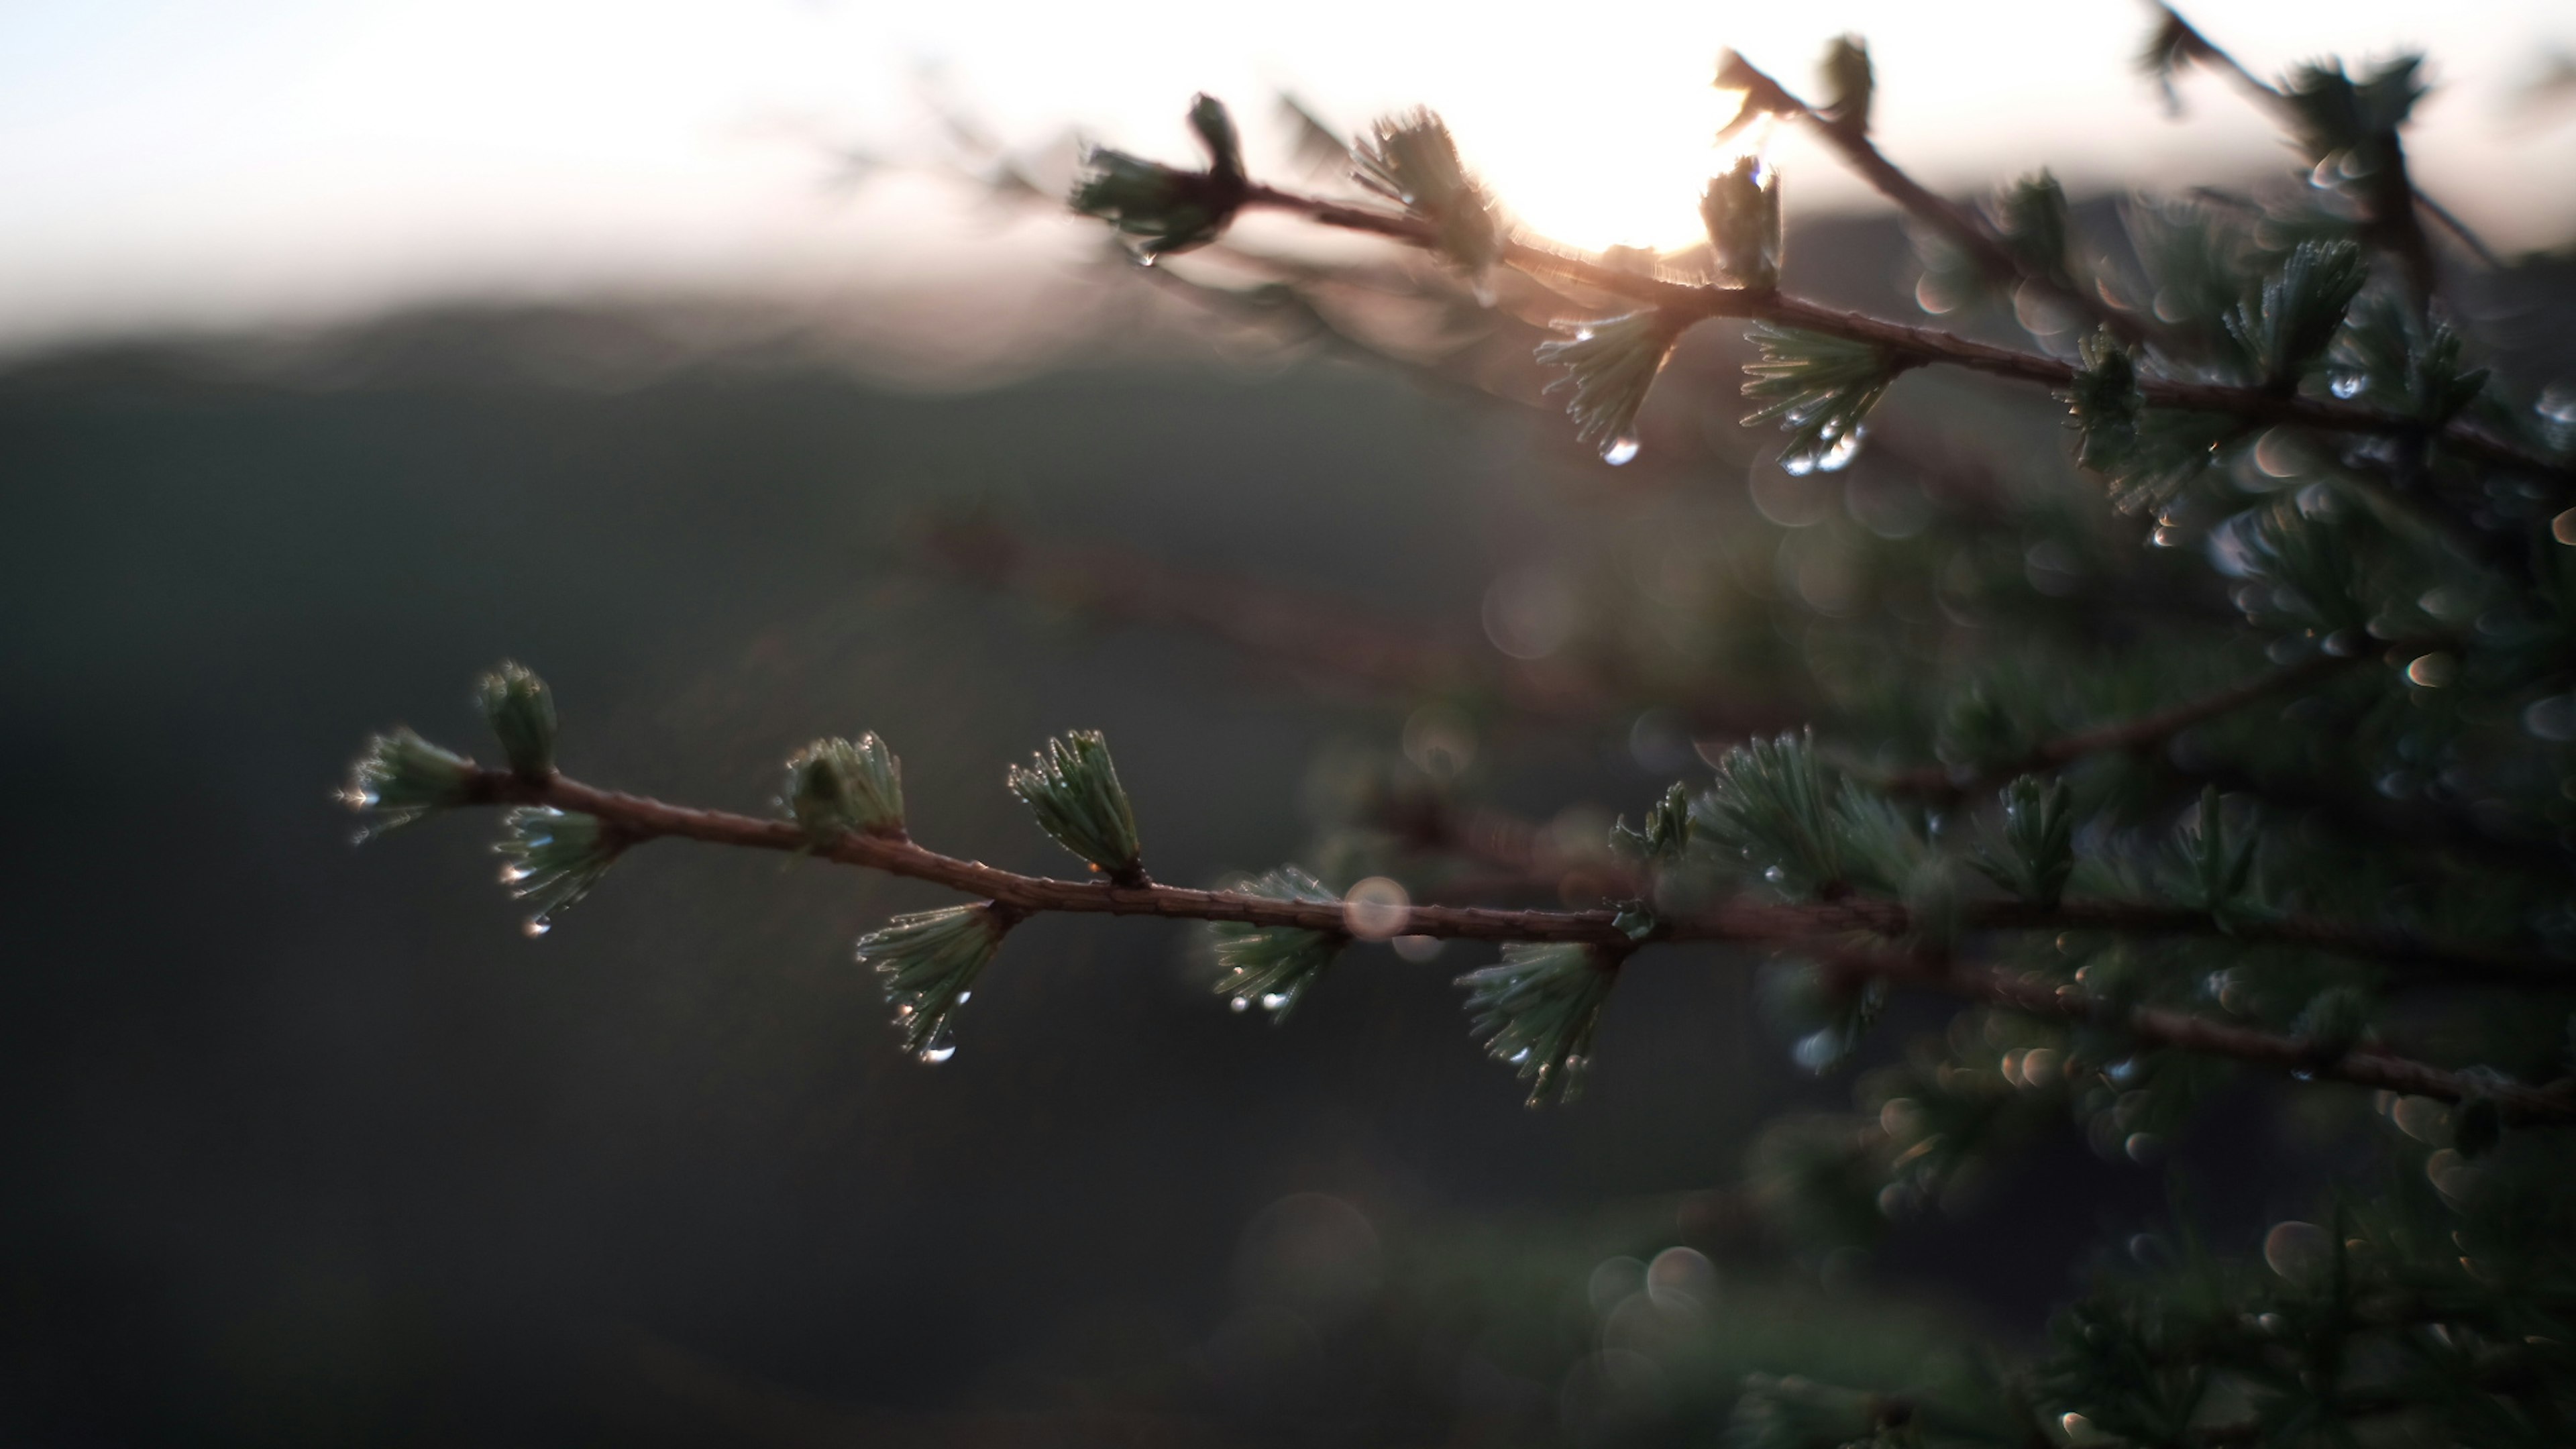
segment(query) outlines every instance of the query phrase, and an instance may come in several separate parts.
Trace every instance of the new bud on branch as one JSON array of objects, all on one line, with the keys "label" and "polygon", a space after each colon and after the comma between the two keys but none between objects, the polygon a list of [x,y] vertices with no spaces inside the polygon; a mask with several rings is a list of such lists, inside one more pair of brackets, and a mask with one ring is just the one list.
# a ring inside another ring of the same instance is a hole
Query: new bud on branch
[{"label": "new bud on branch", "polygon": [[1050,740],[1029,766],[1012,766],[1007,775],[1008,787],[1027,804],[1045,833],[1096,870],[1122,884],[1142,884],[1141,849],[1132,807],[1118,778],[1103,736],[1097,731],[1074,731]]},{"label": "new bud on branch", "polygon": [[899,760],[877,735],[869,731],[854,741],[838,738],[819,739],[789,759],[785,803],[800,826],[818,845],[846,832],[900,835],[904,829],[904,805]]},{"label": "new bud on branch", "polygon": [[554,773],[557,727],[556,707],[548,687],[535,674],[516,662],[505,662],[478,682],[477,699],[511,769],[523,778],[538,780]]}]

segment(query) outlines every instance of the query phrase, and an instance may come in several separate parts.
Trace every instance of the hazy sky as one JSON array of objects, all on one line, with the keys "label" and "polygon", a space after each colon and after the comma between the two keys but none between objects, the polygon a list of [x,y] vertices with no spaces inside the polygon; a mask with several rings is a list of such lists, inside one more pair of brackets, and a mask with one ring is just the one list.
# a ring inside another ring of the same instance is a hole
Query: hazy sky
[{"label": "hazy sky", "polygon": [[[1047,221],[1020,222],[1005,241],[957,189],[902,175],[835,191],[828,146],[931,161],[941,146],[920,99],[924,69],[1012,145],[1039,150],[1074,126],[1099,139],[1187,155],[1177,118],[1195,89],[1234,98],[1262,141],[1274,91],[1290,86],[1346,125],[1402,104],[1429,103],[1446,113],[1473,162],[1534,226],[1580,243],[1684,241],[1725,100],[1707,86],[1715,54],[1733,45],[1798,86],[1831,34],[1864,32],[1880,67],[1879,131],[1888,150],[1934,183],[1962,188],[2047,162],[2073,182],[2200,177],[2266,162],[2275,144],[2261,121],[2213,80],[2191,85],[2187,118],[2173,123],[2129,65],[2146,20],[2130,0],[1812,0],[1789,6],[1641,0],[1551,7],[1328,0],[1290,6],[897,5],[813,0],[0,0],[0,343],[117,327],[308,318],[456,292],[588,291],[649,284],[880,283],[981,265],[1050,245]],[[2563,0],[2204,5],[2202,24],[2262,72],[2326,51],[2359,57],[2411,43],[2430,48],[2442,83],[2412,143],[2428,186],[2506,244],[2555,243],[2576,234],[2576,113],[2518,114],[2510,99],[2576,40],[2576,7]],[[1781,154],[1792,208],[1863,205],[1858,186],[1793,143]]]}]

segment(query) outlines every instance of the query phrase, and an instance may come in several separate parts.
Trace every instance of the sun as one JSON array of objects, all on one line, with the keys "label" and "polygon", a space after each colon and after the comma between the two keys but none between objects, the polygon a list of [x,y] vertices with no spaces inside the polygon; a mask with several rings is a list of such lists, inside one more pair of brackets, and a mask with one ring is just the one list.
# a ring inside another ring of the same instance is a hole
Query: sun
[{"label": "sun", "polygon": [[1447,115],[1465,159],[1521,225],[1551,240],[1590,251],[1633,245],[1670,253],[1704,239],[1698,201],[1709,178],[1743,150],[1740,138],[1718,145],[1715,133],[1734,112],[1735,97],[1703,83],[1658,95],[1641,88],[1589,98],[1551,95],[1546,107],[1483,100],[1455,107]]}]

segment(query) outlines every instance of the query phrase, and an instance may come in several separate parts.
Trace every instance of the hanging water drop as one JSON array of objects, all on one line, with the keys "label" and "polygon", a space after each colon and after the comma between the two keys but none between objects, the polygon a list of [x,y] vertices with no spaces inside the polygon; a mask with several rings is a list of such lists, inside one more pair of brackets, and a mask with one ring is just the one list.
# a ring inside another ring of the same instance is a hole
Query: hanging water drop
[{"label": "hanging water drop", "polygon": [[1778,461],[1782,471],[1793,477],[1805,477],[1814,472],[1817,460],[1814,451],[1802,450],[1783,454]]},{"label": "hanging water drop", "polygon": [[948,1029],[943,1026],[921,1050],[918,1054],[918,1059],[925,1064],[935,1065],[946,1062],[955,1056],[957,1047]]},{"label": "hanging water drop", "polygon": [[522,926],[523,934],[532,939],[541,937],[549,932],[551,928],[550,922],[542,915],[529,917]]},{"label": "hanging water drop", "polygon": [[1634,435],[1623,435],[1613,439],[1602,448],[1602,457],[1609,466],[1622,466],[1633,460],[1640,450],[1640,441]]},{"label": "hanging water drop", "polygon": [[1826,472],[1841,471],[1857,456],[1864,430],[1856,428],[1837,438],[1815,458],[1815,467]]},{"label": "hanging water drop", "polygon": [[1290,1004],[1293,998],[1290,994],[1283,992],[1275,992],[1262,995],[1260,1004],[1265,1011],[1278,1012]]},{"label": "hanging water drop", "polygon": [[1229,1008],[1232,1012],[1239,1013],[1247,1011],[1252,1004],[1251,997],[1238,995],[1232,998],[1229,1003]]},{"label": "hanging water drop", "polygon": [[2350,400],[2358,396],[2366,385],[2366,379],[2360,372],[2336,372],[2329,381],[2330,390],[2337,399]]},{"label": "hanging water drop", "polygon": [[963,990],[958,993],[955,1000],[957,1005],[962,1005],[971,1000],[972,993],[971,990]]}]

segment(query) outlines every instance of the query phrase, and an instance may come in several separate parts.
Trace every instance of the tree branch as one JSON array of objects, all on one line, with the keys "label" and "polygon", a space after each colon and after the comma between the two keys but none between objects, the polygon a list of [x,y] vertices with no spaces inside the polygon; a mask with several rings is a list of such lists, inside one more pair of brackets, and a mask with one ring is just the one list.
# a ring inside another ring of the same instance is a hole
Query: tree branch
[{"label": "tree branch", "polygon": [[[2320,1062],[2311,1042],[2159,1008],[2122,1009],[2069,987],[1903,951],[1855,947],[1835,938],[1857,933],[1900,937],[1910,924],[1901,904],[1863,899],[1810,905],[1737,902],[1663,922],[1649,940],[1764,944],[1817,960],[1830,970],[1966,996],[2013,1010],[2056,1019],[2101,1021],[2106,1013],[2148,1045],[2167,1045],[2449,1101],[2489,1092],[2482,1083],[2372,1047],[2358,1048],[2338,1062]],[[627,847],[664,836],[823,858],[948,887],[1023,915],[1053,912],[1168,917],[1349,934],[1343,905],[1156,884],[1038,878],[940,854],[897,834],[845,833],[819,844],[792,821],[696,809],[591,786],[557,775],[535,780],[506,770],[472,767],[464,792],[469,803],[542,805],[595,817]],[[1639,945],[1607,910],[1557,912],[1414,905],[1385,934],[1518,942],[1579,942],[1627,952]],[[1970,909],[1970,929],[2084,929],[2194,932],[2211,929],[2203,913],[2114,903],[2069,903],[2050,911],[2004,902]],[[2548,965],[2480,954],[2462,955],[2378,933],[2321,923],[2272,923],[2236,932],[2238,939],[2333,949],[2402,945],[2399,958],[2475,972],[2509,961],[2525,980]],[[2576,1121],[2576,1095],[2511,1086],[2488,1093],[2524,1120]]]},{"label": "tree branch", "polygon": [[2119,1008],[2070,986],[1940,958],[1889,951],[1820,951],[1801,947],[1830,973],[1933,991],[2040,1018],[2112,1027],[2143,1046],[2182,1050],[2280,1069],[2300,1076],[2455,1102],[2474,1096],[2492,1096],[2509,1120],[2527,1123],[2576,1123],[2576,1096],[2559,1090],[2514,1086],[2493,1089],[2457,1073],[2396,1054],[2374,1043],[2355,1047],[2338,1059],[2322,1059],[2314,1044],[2292,1037],[2158,1007]]},{"label": "tree branch", "polygon": [[[1330,598],[1223,574],[1170,567],[1140,551],[1112,546],[1053,544],[1032,539],[986,517],[936,520],[923,534],[929,552],[960,575],[996,590],[1009,590],[1088,610],[1117,623],[1194,629],[1250,654],[1284,664],[1308,679],[1346,682],[1377,694],[1419,697],[1462,692],[1490,695],[1523,716],[1589,725],[1636,704],[1606,663],[1576,658],[1511,659],[1442,634],[1362,612]],[[1779,708],[1748,708],[1741,700],[1705,690],[1667,700],[1702,734],[1755,734],[1786,727],[1791,717]]]},{"label": "tree branch", "polygon": [[2182,731],[2272,695],[2295,690],[2376,658],[2376,652],[2347,656],[2318,653],[2240,684],[2130,720],[2083,730],[2044,741],[2016,759],[1984,766],[1963,775],[1939,765],[1901,772],[1872,781],[1879,790],[1951,801],[1980,790],[1997,788],[2018,776],[2055,769],[2096,754],[2140,751],[2156,747]]},{"label": "tree branch", "polygon": [[2134,346],[2155,340],[2139,317],[2111,306],[2105,300],[2026,267],[1969,209],[1924,187],[1883,155],[1857,117],[1840,119],[1824,115],[1736,53],[1730,52],[1718,75],[1721,88],[1746,90],[1746,107],[1794,117],[1810,124],[1856,173],[1902,209],[1941,230],[1961,246],[1989,280],[2028,283]]},{"label": "tree branch", "polygon": [[[2450,211],[2440,205],[2410,180],[2402,147],[2391,145],[2388,171],[2374,178],[2369,189],[2370,223],[2403,265],[2419,300],[2429,300],[2434,290],[2434,264],[2430,244],[2416,210],[2432,215],[2490,269],[2502,265],[2493,251]],[[2168,5],[2158,4],[2170,32],[2184,39],[2183,52],[2193,60],[2218,68],[2256,103],[2295,129],[2302,119],[2288,94],[2257,76]]]},{"label": "tree branch", "polygon": [[[1755,319],[1880,346],[1906,364],[1937,363],[2050,387],[2071,386],[2077,369],[2068,362],[1824,305],[1773,291],[1690,284],[1627,270],[1528,241],[1505,241],[1502,260],[1535,276],[1556,278],[1657,307],[1687,323],[1719,318]],[[2295,425],[2335,433],[2418,437],[2429,432],[2420,421],[2346,402],[2230,385],[2141,377],[2137,389],[2149,406],[2237,417],[2250,423]],[[1242,204],[1296,213],[1322,225],[1356,231],[1428,250],[1438,245],[1434,229],[1412,218],[1253,184],[1246,189]],[[2436,434],[2448,445],[2491,464],[2576,486],[2576,466],[2524,451],[2467,423],[2453,421]]]}]

